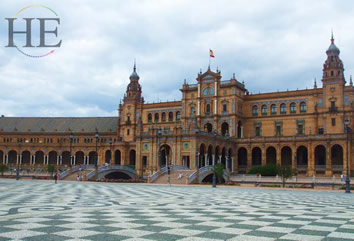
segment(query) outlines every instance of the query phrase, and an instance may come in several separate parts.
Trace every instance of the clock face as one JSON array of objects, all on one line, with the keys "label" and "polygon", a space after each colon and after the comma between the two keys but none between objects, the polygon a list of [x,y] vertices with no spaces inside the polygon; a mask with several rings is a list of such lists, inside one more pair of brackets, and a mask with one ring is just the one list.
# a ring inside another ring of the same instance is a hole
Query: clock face
[{"label": "clock face", "polygon": [[183,145],[183,150],[189,150],[190,148],[190,146],[189,142],[184,142]]}]

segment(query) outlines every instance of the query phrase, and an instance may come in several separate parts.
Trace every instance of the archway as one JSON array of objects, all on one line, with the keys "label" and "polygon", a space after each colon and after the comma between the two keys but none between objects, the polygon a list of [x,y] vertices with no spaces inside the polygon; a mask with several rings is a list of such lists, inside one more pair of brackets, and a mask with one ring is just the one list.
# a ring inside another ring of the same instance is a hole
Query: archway
[{"label": "archway", "polygon": [[114,172],[112,172],[106,175],[105,176],[106,179],[114,179],[118,180],[120,179],[124,180],[128,180],[132,178],[127,174],[122,172],[116,171]]},{"label": "archway", "polygon": [[221,162],[224,166],[226,169],[226,155],[227,157],[226,149],[224,146],[222,149],[221,158]]},{"label": "archway", "polygon": [[276,150],[275,148],[271,146],[272,147],[268,147],[266,151],[266,163],[269,164],[276,164]]},{"label": "archway", "polygon": [[107,163],[111,164],[112,160],[111,150],[110,152],[110,150],[106,150],[105,155],[105,163]]},{"label": "archway", "polygon": [[50,152],[49,153],[49,158],[48,163],[54,165],[58,164],[57,163],[57,153],[56,151],[52,151]]},{"label": "archway", "polygon": [[315,149],[315,163],[316,169],[318,169],[322,167],[325,168],[326,164],[326,148],[322,145],[317,145]]},{"label": "archway", "polygon": [[229,136],[229,127],[228,123],[224,122],[225,123],[222,123],[221,127],[221,131],[223,136]]},{"label": "archway", "polygon": [[35,163],[38,164],[44,164],[44,153],[41,151],[37,151],[35,154]]},{"label": "archway", "polygon": [[32,162],[30,161],[31,155],[29,151],[28,151],[23,151],[22,154],[22,164],[29,164]]},{"label": "archway", "polygon": [[234,171],[230,169],[232,169],[232,161],[233,163],[232,156],[232,150],[233,149],[229,148],[227,154],[227,158],[228,160],[227,165],[228,163],[227,168],[229,169],[232,171]]},{"label": "archway", "polygon": [[336,144],[332,146],[331,151],[331,155],[332,165],[333,167],[338,169],[342,167],[343,167],[343,149],[341,145]]},{"label": "archway", "polygon": [[164,167],[168,165],[170,165],[171,149],[169,145],[165,144],[160,147],[161,158],[160,163],[160,167]]},{"label": "archway", "polygon": [[213,147],[210,145],[209,144],[208,151],[208,165],[213,165]]},{"label": "archway", "polygon": [[115,164],[117,165],[121,165],[121,151],[120,150],[116,150],[115,153]]},{"label": "archway", "polygon": [[62,165],[70,165],[70,152],[68,151],[64,151],[62,154]]},{"label": "archway", "polygon": [[286,146],[281,149],[281,165],[284,166],[291,166],[292,164],[292,152],[290,147]]},{"label": "archway", "polygon": [[204,126],[205,131],[209,133],[212,133],[213,127],[211,123],[206,123]]},{"label": "archway", "polygon": [[78,165],[83,165],[84,163],[84,153],[82,151],[78,151],[77,153],[76,151],[75,158],[75,164]]},{"label": "archway", "polygon": [[239,170],[246,169],[247,167],[247,149],[243,147],[242,147],[238,149],[238,155],[237,153],[238,161],[238,168]]},{"label": "archway", "polygon": [[237,130],[237,138],[242,138],[243,137],[243,133],[241,132],[243,132],[243,128],[242,123],[241,121],[238,121]]},{"label": "archway", "polygon": [[17,152],[12,150],[8,153],[8,163],[11,164],[16,164],[17,162]]},{"label": "archway", "polygon": [[297,162],[296,164],[298,169],[307,169],[308,163],[308,151],[306,147],[304,146],[300,146],[299,148],[298,146],[296,157],[297,155]]},{"label": "archway", "polygon": [[215,149],[215,158],[214,156],[215,160],[215,164],[219,163],[221,161],[219,156],[220,154],[220,150],[218,145]]},{"label": "archway", "polygon": [[[96,152],[95,151],[91,151],[89,154],[89,164],[92,165],[96,165]],[[98,163],[97,164],[98,166]]]},{"label": "archway", "polygon": [[4,153],[1,149],[0,151],[0,163],[3,163],[4,157]]},{"label": "archway", "polygon": [[129,165],[134,166],[135,168],[136,162],[136,151],[134,150],[130,150],[129,155]]},{"label": "archway", "polygon": [[254,147],[252,150],[252,166],[260,166],[262,164],[261,157],[262,157],[261,153],[261,149],[258,147]]},{"label": "archway", "polygon": [[204,166],[205,166],[205,154],[206,156],[205,150],[206,148],[204,144],[201,144],[200,148],[199,149],[199,157],[198,168],[200,168]]}]

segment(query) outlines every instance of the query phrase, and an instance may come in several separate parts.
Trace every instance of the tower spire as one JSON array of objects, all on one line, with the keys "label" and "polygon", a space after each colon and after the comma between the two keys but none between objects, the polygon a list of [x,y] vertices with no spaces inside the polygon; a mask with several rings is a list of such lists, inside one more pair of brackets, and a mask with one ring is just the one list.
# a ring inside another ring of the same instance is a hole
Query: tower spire
[{"label": "tower spire", "polygon": [[136,72],[136,59],[134,57],[134,64],[133,71]]},{"label": "tower spire", "polygon": [[316,78],[314,78],[314,88],[317,88]]},{"label": "tower spire", "polygon": [[334,39],[333,32],[333,28],[331,31],[331,43],[334,44]]},{"label": "tower spire", "polygon": [[353,86],[352,75],[350,75],[350,81],[349,85],[352,86]]}]

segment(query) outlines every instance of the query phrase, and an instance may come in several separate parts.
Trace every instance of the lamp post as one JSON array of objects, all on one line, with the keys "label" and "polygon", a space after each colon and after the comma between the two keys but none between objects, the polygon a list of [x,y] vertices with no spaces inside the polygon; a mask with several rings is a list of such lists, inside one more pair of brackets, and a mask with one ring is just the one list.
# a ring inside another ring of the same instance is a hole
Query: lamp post
[{"label": "lamp post", "polygon": [[110,149],[110,165],[112,165],[112,139],[111,137],[109,141]]},{"label": "lamp post", "polygon": [[161,155],[160,144],[160,140],[162,133],[162,131],[160,127],[157,131],[158,139],[158,166],[160,169],[161,165]]},{"label": "lamp post", "polygon": [[345,124],[347,136],[346,141],[347,148],[346,159],[347,157],[346,164],[346,178],[345,182],[346,184],[346,188],[345,193],[350,193],[350,185],[349,168],[349,135],[351,130],[349,126],[350,122],[349,118],[347,117],[344,122]]},{"label": "lamp post", "polygon": [[199,128],[197,124],[195,133],[196,135],[196,156],[195,161],[196,161],[195,165],[196,163],[196,168],[199,168],[199,160],[198,145],[198,140]]},{"label": "lamp post", "polygon": [[[215,188],[216,188],[216,180],[215,165],[215,160],[216,162],[215,157],[216,153],[214,153],[213,173],[212,182],[212,187]],[[214,152],[216,152],[216,140],[217,134],[218,133],[214,132],[215,142],[215,148]]]},{"label": "lamp post", "polygon": [[99,134],[97,130],[95,135],[96,141],[96,146],[95,161],[95,167],[97,170],[98,166],[98,148]]},{"label": "lamp post", "polygon": [[72,149],[73,137],[73,133],[71,132],[69,137],[70,139],[70,167],[72,164]]},{"label": "lamp post", "polygon": [[19,171],[20,165],[19,163],[21,162],[21,147],[22,139],[20,139],[18,140],[19,146],[19,150],[18,148],[19,153],[19,157],[17,161],[16,176],[16,180],[19,180],[19,175],[20,169]]}]

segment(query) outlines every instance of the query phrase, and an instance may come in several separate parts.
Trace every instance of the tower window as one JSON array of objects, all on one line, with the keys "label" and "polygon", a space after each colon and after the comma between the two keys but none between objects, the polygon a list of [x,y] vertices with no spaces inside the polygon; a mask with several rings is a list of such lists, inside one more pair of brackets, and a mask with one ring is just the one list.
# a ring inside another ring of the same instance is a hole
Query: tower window
[{"label": "tower window", "polygon": [[335,126],[336,124],[336,118],[332,118],[331,120],[332,126]]},{"label": "tower window", "polygon": [[171,112],[170,111],[168,115],[169,121],[173,121],[173,113]]},{"label": "tower window", "polygon": [[158,122],[159,120],[159,114],[157,113],[155,113],[155,122]]},{"label": "tower window", "polygon": [[152,121],[152,114],[148,114],[148,122],[151,123]]},{"label": "tower window", "polygon": [[225,104],[223,104],[223,111],[226,112],[227,110],[227,105]]},{"label": "tower window", "polygon": [[210,114],[211,110],[210,104],[207,104],[206,107],[206,114]]},{"label": "tower window", "polygon": [[331,56],[331,62],[335,61],[334,60],[334,56]]},{"label": "tower window", "polygon": [[127,129],[127,135],[130,135],[130,129]]}]

